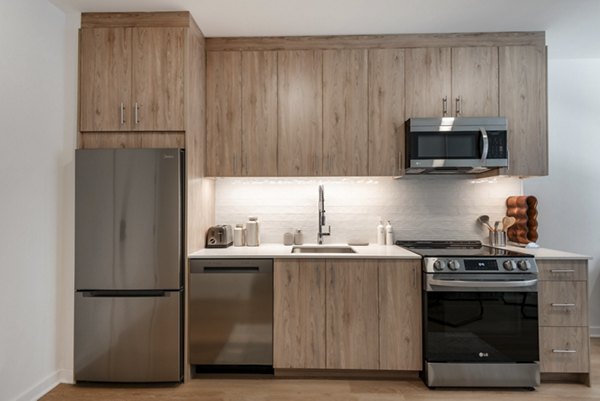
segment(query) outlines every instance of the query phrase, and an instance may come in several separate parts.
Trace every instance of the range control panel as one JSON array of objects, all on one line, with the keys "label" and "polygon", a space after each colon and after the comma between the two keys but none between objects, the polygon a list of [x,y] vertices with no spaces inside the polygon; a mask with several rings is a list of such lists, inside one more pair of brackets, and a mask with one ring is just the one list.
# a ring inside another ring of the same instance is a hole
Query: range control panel
[{"label": "range control panel", "polygon": [[533,257],[512,258],[471,258],[451,257],[447,258],[437,257],[426,257],[423,264],[425,273],[524,273],[522,272],[534,273],[538,272],[537,266]]}]

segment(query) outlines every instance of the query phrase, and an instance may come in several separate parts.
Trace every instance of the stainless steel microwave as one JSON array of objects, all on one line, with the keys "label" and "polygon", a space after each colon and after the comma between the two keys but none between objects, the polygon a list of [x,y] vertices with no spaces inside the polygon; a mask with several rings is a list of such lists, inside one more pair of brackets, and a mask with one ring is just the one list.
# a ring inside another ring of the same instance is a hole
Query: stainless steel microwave
[{"label": "stainless steel microwave", "polygon": [[508,142],[507,121],[505,117],[444,117],[442,118],[412,118],[407,121],[406,128],[406,173],[410,174],[427,173],[454,173],[463,174],[484,172],[494,168],[508,167]]}]

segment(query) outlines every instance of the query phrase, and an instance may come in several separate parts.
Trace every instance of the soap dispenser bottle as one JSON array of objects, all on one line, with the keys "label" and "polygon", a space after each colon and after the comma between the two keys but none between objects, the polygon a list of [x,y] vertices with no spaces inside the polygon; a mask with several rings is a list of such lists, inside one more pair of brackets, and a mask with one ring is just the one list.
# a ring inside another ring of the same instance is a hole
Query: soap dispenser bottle
[{"label": "soap dispenser bottle", "polygon": [[385,227],[386,237],[386,244],[389,245],[394,245],[394,237],[393,228],[390,221],[388,219],[387,224]]},{"label": "soap dispenser bottle", "polygon": [[385,229],[383,223],[383,221],[380,216],[379,224],[377,227],[377,244],[380,245],[385,245]]}]

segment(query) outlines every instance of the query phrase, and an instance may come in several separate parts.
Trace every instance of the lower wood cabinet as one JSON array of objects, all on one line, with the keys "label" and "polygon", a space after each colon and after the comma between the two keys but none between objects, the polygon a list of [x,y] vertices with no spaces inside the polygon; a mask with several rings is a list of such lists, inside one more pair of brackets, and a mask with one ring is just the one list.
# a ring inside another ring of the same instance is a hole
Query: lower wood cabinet
[{"label": "lower wood cabinet", "polygon": [[347,260],[327,261],[326,276],[326,315],[327,319],[326,342],[327,368],[334,369],[379,369],[378,284],[378,262],[374,260]]},{"label": "lower wood cabinet", "polygon": [[381,260],[379,264],[379,338],[380,348],[379,352],[380,370],[422,370],[422,313],[421,290],[421,261],[407,261]]},{"label": "lower wood cabinet", "polygon": [[274,369],[342,369],[365,370],[420,370],[422,365],[421,347],[421,305],[420,260],[330,259],[276,259],[274,273]]},{"label": "lower wood cabinet", "polygon": [[326,367],[325,318],[325,259],[314,260],[306,259],[275,260],[273,284],[274,288],[274,335],[273,364],[274,368],[286,368],[317,369]]},{"label": "lower wood cabinet", "polygon": [[574,374],[582,381],[589,384],[589,373],[590,369],[589,346],[587,271],[587,260],[538,260],[539,276],[539,326],[540,346],[540,370],[542,374]]}]

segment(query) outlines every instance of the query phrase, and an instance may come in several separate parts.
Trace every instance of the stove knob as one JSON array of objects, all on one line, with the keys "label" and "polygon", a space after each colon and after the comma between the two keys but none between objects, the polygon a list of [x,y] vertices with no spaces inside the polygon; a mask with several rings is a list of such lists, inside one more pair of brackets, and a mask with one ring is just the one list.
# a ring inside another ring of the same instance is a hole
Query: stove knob
[{"label": "stove knob", "polygon": [[441,271],[444,269],[445,265],[444,261],[440,260],[436,260],[433,265],[435,271]]},{"label": "stove knob", "polygon": [[527,260],[522,260],[518,262],[517,265],[520,270],[525,271],[529,270],[531,266],[530,262]]},{"label": "stove knob", "polygon": [[503,265],[504,269],[508,271],[512,271],[515,269],[515,265],[514,261],[510,260],[505,260],[503,263]]},{"label": "stove knob", "polygon": [[448,262],[448,266],[450,270],[455,271],[459,269],[460,265],[458,261],[456,260],[452,260]]}]

